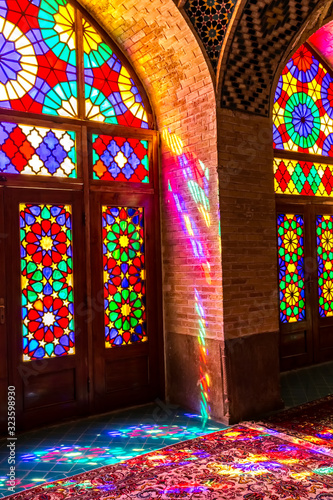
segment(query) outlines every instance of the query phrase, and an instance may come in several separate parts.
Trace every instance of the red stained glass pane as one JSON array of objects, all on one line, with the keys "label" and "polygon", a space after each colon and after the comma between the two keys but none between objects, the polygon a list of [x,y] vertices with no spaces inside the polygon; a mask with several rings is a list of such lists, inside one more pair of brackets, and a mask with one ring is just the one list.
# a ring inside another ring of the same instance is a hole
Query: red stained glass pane
[{"label": "red stained glass pane", "polygon": [[145,183],[149,183],[149,169],[148,146],[148,141],[144,140],[134,139],[105,135],[94,135],[92,136],[93,146],[93,175],[94,179],[107,180],[125,181]]},{"label": "red stained glass pane", "polygon": [[72,222],[71,207],[62,205],[44,205],[20,204],[21,273],[22,293],[23,349],[23,361],[68,355],[75,353],[74,340],[73,272],[72,255]]}]

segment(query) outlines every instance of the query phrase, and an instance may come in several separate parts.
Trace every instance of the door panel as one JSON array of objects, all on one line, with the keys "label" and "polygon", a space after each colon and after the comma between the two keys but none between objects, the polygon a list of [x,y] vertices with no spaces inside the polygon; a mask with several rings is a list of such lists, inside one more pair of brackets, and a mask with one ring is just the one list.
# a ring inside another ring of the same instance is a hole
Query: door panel
[{"label": "door panel", "polygon": [[131,194],[94,193],[92,197],[91,238],[92,243],[93,299],[95,306],[92,311],[93,321],[94,353],[94,377],[95,407],[100,411],[105,411],[122,406],[147,402],[157,396],[159,387],[158,345],[157,297],[156,242],[153,207],[154,197],[149,195]]},{"label": "door panel", "polygon": [[[333,359],[333,207],[318,204],[298,205],[281,204],[277,206],[278,234],[280,313],[280,347],[281,369],[286,370],[293,369],[306,365],[326,361]],[[304,299],[301,295],[304,290]]]},{"label": "door panel", "polygon": [[82,314],[76,314],[76,310],[81,312],[86,300],[84,262],[84,232],[82,228],[82,195],[78,192],[5,188],[5,219],[6,231],[12,235],[6,249],[8,316],[10,365],[9,370],[9,384],[16,386],[17,424],[22,429],[82,413],[87,402],[87,360],[85,327]]},{"label": "door panel", "polygon": [[307,223],[308,217],[308,207],[289,205],[282,205],[277,207],[278,262],[279,282],[280,345],[281,369],[286,370],[310,363],[312,358],[312,328],[311,291],[309,285],[313,271],[309,257],[310,253],[310,231]]},{"label": "door panel", "polygon": [[[6,246],[8,243],[8,234],[5,234],[3,212],[3,193],[4,189],[0,186],[0,340],[1,350],[3,354],[7,354],[6,319],[8,315],[6,309],[7,304],[5,287],[6,279],[5,274],[4,255]],[[5,431],[7,427],[7,404],[5,403],[7,400],[8,376],[7,369],[7,356],[3,355],[0,364],[0,401],[4,402],[0,406],[0,433]]]},{"label": "door panel", "polygon": [[313,328],[315,333],[314,338],[314,358],[315,362],[321,362],[333,359],[333,260],[333,207],[314,205],[313,210],[312,223],[315,236],[314,254],[316,258],[317,268],[316,275],[313,281],[315,290],[314,291],[316,299],[316,308],[314,316],[314,323]]}]

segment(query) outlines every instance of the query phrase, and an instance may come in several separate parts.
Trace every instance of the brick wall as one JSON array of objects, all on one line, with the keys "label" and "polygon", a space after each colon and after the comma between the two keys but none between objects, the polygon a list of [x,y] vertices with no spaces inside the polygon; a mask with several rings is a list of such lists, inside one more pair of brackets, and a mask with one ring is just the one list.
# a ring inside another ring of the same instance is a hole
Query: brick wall
[{"label": "brick wall", "polygon": [[279,327],[278,323],[277,270],[275,200],[273,178],[272,120],[243,113],[219,109],[218,116],[220,199],[222,246],[223,287],[224,297],[224,330],[226,339],[259,333],[277,331]]},{"label": "brick wall", "polygon": [[[196,199],[192,195],[182,167],[182,157],[173,153],[162,140],[161,164],[163,276],[164,326],[165,331],[168,390],[169,398],[200,411],[201,400],[200,377],[199,342],[200,317],[195,305],[199,299],[204,316],[204,336],[209,339],[222,339],[222,287],[218,219],[217,141],[216,126],[216,106],[214,90],[207,64],[195,37],[172,0],[128,0],[124,1],[106,0],[81,0],[82,5],[88,10],[123,50],[144,85],[156,116],[157,128],[161,132],[166,128],[181,139],[184,153],[191,158],[190,170],[194,175],[196,169],[200,168],[199,159],[209,171],[209,178],[206,196],[208,194],[210,223],[208,227]],[[218,345],[209,351],[204,361],[204,372],[209,374],[211,411],[215,416],[222,413],[221,392],[221,374],[219,349]],[[184,352],[184,341],[177,338],[181,335],[192,337],[188,344],[193,351],[192,357]],[[173,366],[180,366],[192,379],[178,377],[173,370]],[[197,257],[192,246],[200,243],[203,247],[204,257]],[[175,199],[182,199],[183,210],[178,210]],[[195,289],[200,298],[196,300]]]}]

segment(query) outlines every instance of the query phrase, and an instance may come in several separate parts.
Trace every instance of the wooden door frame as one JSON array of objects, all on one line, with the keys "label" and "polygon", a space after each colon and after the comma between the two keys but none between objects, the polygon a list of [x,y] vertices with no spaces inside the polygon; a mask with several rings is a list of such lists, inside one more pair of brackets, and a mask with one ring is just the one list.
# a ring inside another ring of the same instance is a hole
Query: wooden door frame
[{"label": "wooden door frame", "polygon": [[[282,371],[303,366],[307,364],[311,364],[312,360],[313,332],[312,331],[312,310],[311,308],[313,300],[310,288],[310,280],[307,279],[306,272],[306,262],[310,255],[311,243],[311,237],[309,224],[305,224],[309,217],[309,207],[304,204],[296,204],[280,202],[276,204],[276,216],[281,213],[303,214],[304,224],[304,268],[305,274],[304,279],[305,283],[306,311],[306,318],[304,321],[292,323],[279,323],[280,335],[280,364]],[[297,355],[293,355],[285,357],[281,357],[282,347],[282,337],[287,335],[296,334],[299,332],[304,332],[305,338],[305,352]],[[279,307],[279,316],[280,314],[280,303],[278,303]],[[277,286],[279,287],[279,276]]]},{"label": "wooden door frame", "polygon": [[[81,225],[83,209],[82,194],[75,191],[62,190],[20,189],[10,187],[6,189],[5,198],[8,202],[5,207],[6,224],[8,228],[17,227],[6,248],[7,276],[11,276],[10,285],[8,292],[8,317],[7,328],[11,335],[8,334],[9,360],[9,385],[16,386],[17,426],[23,429],[42,424],[50,420],[49,415],[52,414],[52,419],[83,415],[87,412],[87,398],[86,373],[87,363],[85,326],[83,320],[83,315],[80,310],[84,311],[86,302],[84,254],[83,233]],[[41,360],[22,362],[21,288],[19,226],[19,213],[10,208],[24,202],[28,203],[67,204],[72,205],[73,266],[74,286],[73,284],[74,301],[75,355],[55,357]],[[52,404],[41,407],[24,409],[23,397],[25,385],[29,385],[29,380],[37,380],[38,376],[42,377],[60,370],[73,370],[75,399],[56,405]]]},{"label": "wooden door frame", "polygon": [[[156,214],[156,195],[144,193],[133,193],[101,192],[92,192],[91,201],[91,245],[95,252],[92,256],[91,267],[100,269],[99,275],[94,274],[92,286],[93,296],[100,296],[103,290],[102,239],[102,206],[144,207],[145,241],[146,301],[148,341],[111,348],[105,348],[105,341],[104,334],[94,341],[95,361],[94,385],[95,397],[94,407],[101,411],[106,411],[125,406],[129,399],[128,394],[132,394],[133,404],[140,404],[152,401],[156,397],[164,398],[164,379],[163,332],[161,326],[161,276],[159,248],[156,244],[159,240],[159,233],[156,234],[158,211]],[[107,361],[111,362],[121,359],[128,359],[141,356],[148,356],[150,373],[154,373],[154,378],[144,394],[138,394],[136,389],[125,394],[120,391],[114,391],[115,401],[106,401],[105,365]],[[93,330],[99,332],[104,332],[104,304],[97,310],[92,322]]]},{"label": "wooden door frame", "polygon": [[[307,261],[311,269],[309,270],[310,279],[306,281],[306,316],[308,325],[307,329],[308,347],[312,351],[312,355],[300,357],[299,361],[294,364],[293,360],[288,361],[281,358],[280,363],[283,371],[330,360],[332,359],[332,354],[325,353],[320,348],[320,326],[321,322],[318,311],[318,281],[317,258],[316,227],[316,215],[333,215],[333,199],[326,197],[289,196],[281,195],[276,195],[276,213],[296,213],[300,212],[304,213],[304,257]],[[284,331],[301,331],[300,322],[284,326],[280,322],[280,342]],[[322,320],[326,322],[331,322],[333,328],[333,316],[332,319],[326,318]],[[333,348],[329,351],[333,353]]]},{"label": "wooden door frame", "polygon": [[6,270],[4,254],[5,254],[5,250],[8,240],[8,236],[5,232],[4,223],[4,210],[3,212],[4,204],[4,189],[0,187],[0,297],[4,299],[4,306],[5,322],[3,325],[0,321],[0,343],[3,358],[0,364],[0,399],[4,403],[0,405],[0,434],[4,432],[7,428],[7,406],[8,378],[8,368],[7,361],[8,357],[7,350],[7,342],[6,321],[8,317],[6,290]]},{"label": "wooden door frame", "polygon": [[326,348],[322,349],[320,344],[321,336],[320,328],[323,327],[331,326],[333,330],[333,316],[322,318],[319,315],[319,304],[318,281],[317,256],[317,234],[316,219],[317,215],[333,215],[333,199],[332,203],[323,205],[317,202],[312,204],[311,219],[311,231],[313,239],[312,247],[313,249],[313,255],[312,257],[316,263],[316,268],[313,281],[314,285],[314,298],[315,302],[314,305],[316,313],[315,312],[313,321],[314,341],[314,359],[315,363],[330,361],[333,359],[333,348]]}]

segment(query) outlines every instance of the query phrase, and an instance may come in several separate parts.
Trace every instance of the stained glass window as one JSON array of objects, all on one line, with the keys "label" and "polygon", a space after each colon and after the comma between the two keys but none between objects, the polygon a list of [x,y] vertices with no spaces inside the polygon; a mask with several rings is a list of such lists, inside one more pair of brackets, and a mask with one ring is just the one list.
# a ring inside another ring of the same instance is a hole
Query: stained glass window
[{"label": "stained glass window", "polygon": [[121,345],[130,344],[147,340],[145,302],[145,270],[144,247],[144,219],[143,208],[114,207],[102,206],[103,249],[104,287],[105,311],[105,344],[107,348]]},{"label": "stained glass window", "polygon": [[280,316],[281,323],[289,323],[301,321],[305,319],[305,294],[304,271],[304,220],[302,215],[292,214],[278,214],[277,220],[278,242],[278,258],[279,280]]},{"label": "stained glass window", "polygon": [[144,140],[115,137],[107,135],[95,135],[92,136],[93,148],[93,175],[95,179],[125,181],[129,181],[145,183],[149,183],[148,141]]},{"label": "stained glass window", "polygon": [[142,128],[148,128],[147,115],[138,89],[133,80],[126,69],[108,45],[104,42],[96,31],[87,20],[83,20],[83,34],[85,85],[86,109],[86,117],[93,120]]},{"label": "stained glass window", "polygon": [[0,107],[23,111],[73,117],[77,115],[76,53],[75,46],[74,21],[74,8],[65,0],[1,0],[0,33]]},{"label": "stained glass window", "polygon": [[329,215],[318,215],[316,221],[317,243],[318,280],[319,313],[321,317],[333,316],[333,271],[332,267],[333,259],[333,216]]},{"label": "stained glass window", "polygon": [[324,67],[314,56],[307,47],[303,45],[295,53],[289,61],[283,71],[277,86],[273,111],[273,131],[274,147],[278,149],[329,156],[333,156],[333,78]]},{"label": "stained glass window", "polygon": [[73,285],[72,242],[72,222],[71,207],[66,205],[54,205],[20,204],[21,275],[22,296],[23,356],[23,361],[74,354]]},{"label": "stained glass window", "polygon": [[[76,10],[68,0],[1,0],[0,5],[0,107],[14,110],[68,117],[78,117],[77,56],[76,37],[75,25],[76,19]],[[147,114],[139,91],[132,77],[108,44],[106,44],[88,21],[83,20],[83,47],[86,119],[141,128],[148,128]]]},{"label": "stained glass window", "polygon": [[76,165],[75,132],[13,123],[7,122],[0,122],[0,172],[5,173],[40,175],[77,178]]},{"label": "stained glass window", "polygon": [[315,163],[311,161],[289,160],[275,158],[274,163],[275,189],[276,193],[297,195],[320,196],[333,196],[333,165],[319,163]]}]

